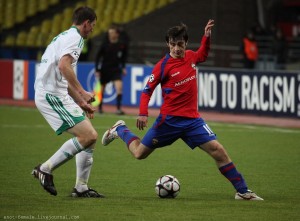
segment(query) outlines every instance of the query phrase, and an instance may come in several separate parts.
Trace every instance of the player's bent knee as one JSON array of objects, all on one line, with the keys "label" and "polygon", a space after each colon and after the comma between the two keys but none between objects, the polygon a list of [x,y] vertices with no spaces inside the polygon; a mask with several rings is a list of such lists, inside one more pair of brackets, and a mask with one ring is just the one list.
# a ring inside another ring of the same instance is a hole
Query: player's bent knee
[{"label": "player's bent knee", "polygon": [[153,150],[149,151],[137,151],[134,153],[133,154],[136,159],[141,160],[145,159],[150,155]]},{"label": "player's bent knee", "polygon": [[134,152],[133,151],[133,155],[136,159],[141,160],[146,159],[149,155],[150,153],[143,151],[138,150]]},{"label": "player's bent knee", "polygon": [[141,160],[147,158],[148,155],[146,155],[142,153],[136,152],[137,153],[133,153],[133,155],[137,160]]},{"label": "player's bent knee", "polygon": [[83,134],[80,138],[79,136],[79,139],[81,141],[83,142],[80,142],[85,148],[87,148],[96,143],[96,142],[98,138],[98,133],[95,131],[93,130],[89,132],[84,135]]},{"label": "player's bent knee", "polygon": [[93,143],[95,143],[97,141],[98,137],[98,133],[94,130],[90,135],[90,138]]}]

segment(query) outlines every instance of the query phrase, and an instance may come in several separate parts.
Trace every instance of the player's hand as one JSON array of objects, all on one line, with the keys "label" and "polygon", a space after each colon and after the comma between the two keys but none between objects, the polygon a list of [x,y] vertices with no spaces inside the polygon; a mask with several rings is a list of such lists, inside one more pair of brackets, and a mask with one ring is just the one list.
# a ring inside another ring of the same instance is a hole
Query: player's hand
[{"label": "player's hand", "polygon": [[214,25],[214,20],[210,19],[209,20],[205,28],[205,35],[206,37],[210,37],[211,35],[211,30]]},{"label": "player's hand", "polygon": [[145,127],[147,127],[148,119],[148,117],[146,116],[140,116],[137,118],[136,127],[140,130],[144,130]]},{"label": "player's hand", "polygon": [[83,100],[89,104],[90,104],[95,101],[95,94],[90,92],[84,91],[85,92],[81,93],[81,98],[82,96]]},{"label": "player's hand", "polygon": [[88,111],[84,112],[87,114],[86,115],[89,119],[93,119],[94,117],[94,112],[87,112]]},{"label": "player's hand", "polygon": [[91,105],[92,104],[84,101],[80,101],[82,102],[78,102],[78,105],[84,110],[86,114],[89,119],[93,119],[94,117],[94,113],[96,110],[96,108]]}]

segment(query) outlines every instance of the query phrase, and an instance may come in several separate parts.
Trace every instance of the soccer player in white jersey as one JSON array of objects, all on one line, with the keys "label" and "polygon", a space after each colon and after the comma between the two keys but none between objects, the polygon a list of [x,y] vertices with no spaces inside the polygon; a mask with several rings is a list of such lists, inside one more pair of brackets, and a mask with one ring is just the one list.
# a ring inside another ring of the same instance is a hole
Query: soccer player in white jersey
[{"label": "soccer player in white jersey", "polygon": [[53,195],[58,195],[53,181],[53,171],[76,155],[76,183],[71,195],[74,197],[105,197],[87,186],[93,161],[93,151],[98,135],[90,121],[94,116],[95,109],[91,104],[94,100],[94,94],[85,91],[77,79],[74,70],[81,52],[84,45],[84,39],[93,31],[97,18],[95,13],[90,7],[80,7],[74,11],[71,28],[63,32],[54,38],[47,48],[43,55],[37,71],[35,83],[35,103],[38,109],[50,125],[57,135],[67,132],[75,136],[68,140],[47,160],[43,163],[35,167],[32,172],[35,178],[39,179],[40,183],[46,191]]}]

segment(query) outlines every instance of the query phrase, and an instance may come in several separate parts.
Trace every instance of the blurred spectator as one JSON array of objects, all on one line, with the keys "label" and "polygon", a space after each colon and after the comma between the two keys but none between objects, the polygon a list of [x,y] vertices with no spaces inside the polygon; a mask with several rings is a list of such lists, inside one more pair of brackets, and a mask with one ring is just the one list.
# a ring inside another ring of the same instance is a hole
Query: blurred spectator
[{"label": "blurred spectator", "polygon": [[125,45],[126,43],[127,48],[129,47],[130,39],[129,35],[128,34],[125,29],[125,26],[120,24],[116,24],[116,25],[118,28],[120,36],[119,39],[120,37],[120,42],[124,43]]},{"label": "blurred spectator", "polygon": [[284,70],[285,68],[286,61],[288,49],[287,43],[285,38],[283,35],[282,31],[279,29],[278,29],[275,34],[273,42],[272,51],[273,54],[275,59],[275,68],[280,70]]},{"label": "blurred spectator", "polygon": [[[127,49],[129,47],[130,39],[129,35],[128,34],[125,29],[125,26],[123,24],[113,23],[112,23],[110,28],[116,28],[118,30],[119,36],[119,42],[120,42],[126,45]],[[109,39],[109,36],[107,31],[104,35],[103,39],[102,40],[103,42],[107,41],[108,43]]]},{"label": "blurred spectator", "polygon": [[[113,82],[117,94],[116,103],[117,109],[116,114],[121,115],[125,113],[121,110],[122,94],[122,86],[123,84],[122,79],[122,75],[126,75],[126,70],[125,63],[127,59],[127,42],[123,42],[120,37],[120,33],[118,28],[114,25],[109,28],[107,35],[103,41],[96,56],[95,66],[96,72],[96,78],[100,79],[102,94],[104,96],[105,87],[109,82]],[[99,108],[99,113],[103,113],[102,106],[102,101],[100,101]]]},{"label": "blurred spectator", "polygon": [[242,47],[242,51],[244,56],[244,67],[248,69],[253,69],[258,58],[258,49],[256,40],[255,40],[253,32],[249,30],[247,33],[247,34],[243,39]]}]

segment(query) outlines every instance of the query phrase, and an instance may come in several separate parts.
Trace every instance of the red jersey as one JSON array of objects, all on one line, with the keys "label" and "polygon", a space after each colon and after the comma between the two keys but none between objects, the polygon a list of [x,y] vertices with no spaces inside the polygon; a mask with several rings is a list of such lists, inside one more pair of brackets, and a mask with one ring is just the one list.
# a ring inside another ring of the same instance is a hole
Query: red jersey
[{"label": "red jersey", "polygon": [[154,67],[151,75],[142,93],[140,100],[140,116],[148,116],[148,104],[152,94],[157,85],[160,84],[162,89],[163,104],[160,109],[160,113],[166,115],[179,116],[191,118],[196,118],[200,117],[198,110],[198,94],[196,70],[196,64],[205,61],[207,58],[210,47],[210,38],[203,36],[200,48],[196,51],[186,50],[184,58],[173,58],[168,54],[157,63]]}]

